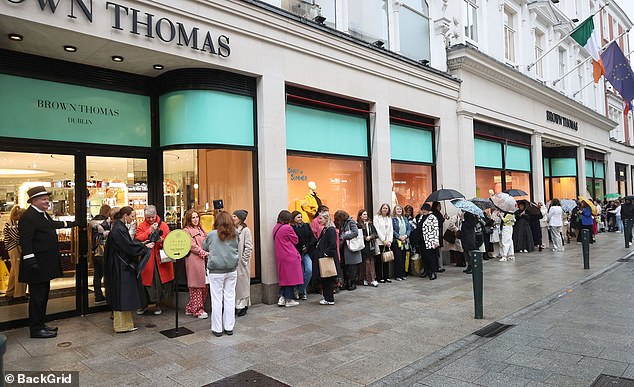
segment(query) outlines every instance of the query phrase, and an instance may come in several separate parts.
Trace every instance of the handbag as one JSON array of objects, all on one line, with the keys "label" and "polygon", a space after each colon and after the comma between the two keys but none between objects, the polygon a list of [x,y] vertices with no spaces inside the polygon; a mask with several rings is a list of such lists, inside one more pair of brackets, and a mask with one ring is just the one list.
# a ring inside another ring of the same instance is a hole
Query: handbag
[{"label": "handbag", "polygon": [[326,256],[318,259],[320,274],[320,278],[325,278],[336,277],[337,275],[336,264],[335,266],[334,258]]},{"label": "handbag", "polygon": [[394,256],[392,251],[388,248],[388,249],[383,251],[381,254],[381,258],[382,262],[386,263],[389,262],[394,261]]},{"label": "handbag", "polygon": [[358,230],[358,233],[356,237],[352,239],[346,241],[348,247],[350,251],[355,252],[363,250],[365,246],[365,244],[362,230]]},{"label": "handbag", "polygon": [[449,229],[448,229],[444,232],[443,236],[443,240],[447,241],[448,243],[453,244],[456,242],[456,234],[453,230]]}]

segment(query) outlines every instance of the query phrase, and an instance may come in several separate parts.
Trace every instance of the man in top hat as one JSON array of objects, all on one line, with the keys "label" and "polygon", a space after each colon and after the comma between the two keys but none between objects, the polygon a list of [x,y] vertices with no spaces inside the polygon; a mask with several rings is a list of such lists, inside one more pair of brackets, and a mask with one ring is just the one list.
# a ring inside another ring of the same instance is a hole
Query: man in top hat
[{"label": "man in top hat", "polygon": [[21,269],[19,275],[19,281],[28,283],[30,291],[29,308],[29,324],[31,338],[51,338],[56,337],[58,328],[45,325],[46,311],[50,288],[50,280],[62,276],[61,257],[59,251],[58,240],[56,229],[76,226],[76,222],[54,221],[46,211],[49,206],[49,194],[43,186],[32,187],[27,192],[30,198],[26,201],[31,204],[21,218],[18,225],[22,255],[21,260]]}]

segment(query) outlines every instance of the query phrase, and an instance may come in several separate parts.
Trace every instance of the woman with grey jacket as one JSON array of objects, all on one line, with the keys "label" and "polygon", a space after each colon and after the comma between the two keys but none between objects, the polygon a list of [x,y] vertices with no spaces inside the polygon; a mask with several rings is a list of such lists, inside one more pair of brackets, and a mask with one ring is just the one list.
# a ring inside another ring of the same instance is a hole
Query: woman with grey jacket
[{"label": "woman with grey jacket", "polygon": [[209,253],[207,266],[212,305],[211,326],[212,333],[217,337],[222,336],[223,330],[228,335],[232,335],[235,322],[235,294],[237,275],[237,268],[239,261],[237,231],[231,217],[228,212],[222,211],[215,217],[214,230],[209,232],[202,245],[203,249]]},{"label": "woman with grey jacket", "polygon": [[339,230],[339,236],[341,245],[340,250],[342,253],[342,260],[345,265],[345,270],[344,274],[345,278],[345,285],[346,289],[351,291],[356,289],[356,283],[358,276],[358,269],[359,265],[362,261],[361,251],[352,251],[348,246],[347,241],[357,237],[359,232],[361,232],[358,228],[357,224],[351,216],[346,212],[342,210],[338,210],[334,216],[334,221],[335,225]]}]

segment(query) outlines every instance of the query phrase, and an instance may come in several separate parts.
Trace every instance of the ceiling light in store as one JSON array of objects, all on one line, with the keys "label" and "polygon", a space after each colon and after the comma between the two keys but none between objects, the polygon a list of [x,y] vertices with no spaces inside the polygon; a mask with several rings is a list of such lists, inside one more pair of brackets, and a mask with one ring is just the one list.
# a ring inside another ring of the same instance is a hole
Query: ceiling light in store
[{"label": "ceiling light in store", "polygon": [[23,36],[15,33],[11,33],[7,35],[10,40],[17,41],[21,41],[23,40]]},{"label": "ceiling light in store", "polygon": [[111,57],[112,61],[119,62],[123,62],[124,60],[125,59],[121,56],[113,56]]},{"label": "ceiling light in store", "polygon": [[199,184],[198,183],[194,183],[194,189],[198,189],[199,188]]},{"label": "ceiling light in store", "polygon": [[130,178],[134,178],[134,174],[133,172],[129,172],[128,174],[127,172],[127,177]]},{"label": "ceiling light in store", "polygon": [[64,50],[68,52],[75,52],[77,51],[77,47],[69,45],[65,45],[64,47],[63,45]]},{"label": "ceiling light in store", "polygon": [[31,169],[0,169],[0,176],[19,176],[23,175],[34,176],[42,176],[47,175],[50,173],[49,172],[41,170]]},{"label": "ceiling light in store", "polygon": [[154,64],[153,67],[155,70],[163,70],[164,68],[164,66],[160,64]]}]

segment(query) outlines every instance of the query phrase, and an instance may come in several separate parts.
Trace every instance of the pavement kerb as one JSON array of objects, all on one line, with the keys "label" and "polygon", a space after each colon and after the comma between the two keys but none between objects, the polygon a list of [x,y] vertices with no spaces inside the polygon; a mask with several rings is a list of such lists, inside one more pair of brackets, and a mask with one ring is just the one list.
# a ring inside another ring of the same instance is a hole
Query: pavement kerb
[{"label": "pavement kerb", "polygon": [[[470,334],[433,353],[426,356],[368,385],[374,387],[400,385],[413,385],[419,380],[451,363],[493,339]],[[617,259],[612,263],[598,271],[580,279],[540,300],[532,303],[508,315],[495,320],[500,323],[516,325],[520,321],[548,308],[562,297],[579,287],[602,276],[611,271],[623,265],[625,261],[634,256],[634,250],[624,256]]]}]

